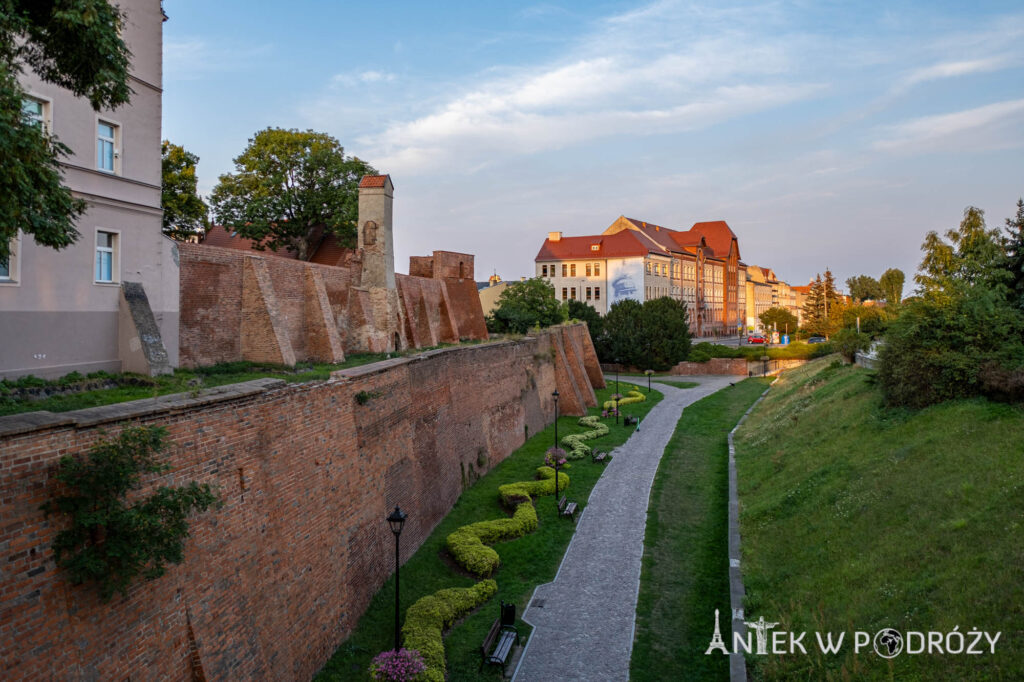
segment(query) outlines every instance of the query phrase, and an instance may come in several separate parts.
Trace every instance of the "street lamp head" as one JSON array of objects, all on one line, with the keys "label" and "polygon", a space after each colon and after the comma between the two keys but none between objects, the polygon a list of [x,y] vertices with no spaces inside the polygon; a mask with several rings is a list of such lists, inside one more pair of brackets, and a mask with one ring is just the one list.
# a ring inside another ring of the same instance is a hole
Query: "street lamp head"
[{"label": "street lamp head", "polygon": [[406,513],[402,512],[396,504],[395,510],[386,518],[392,531],[396,537],[401,534],[407,515]]},{"label": "street lamp head", "polygon": [[559,395],[560,395],[557,389],[556,389],[551,394],[555,402],[557,403],[559,399]]}]

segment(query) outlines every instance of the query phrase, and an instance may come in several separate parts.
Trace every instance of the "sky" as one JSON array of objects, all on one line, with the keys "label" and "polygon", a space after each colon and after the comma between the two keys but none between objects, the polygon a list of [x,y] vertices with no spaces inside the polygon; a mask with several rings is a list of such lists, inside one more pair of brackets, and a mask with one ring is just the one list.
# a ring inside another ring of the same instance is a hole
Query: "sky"
[{"label": "sky", "polygon": [[199,155],[199,192],[207,195],[256,131],[269,127],[311,129],[335,136],[349,153],[390,174],[395,187],[395,248],[397,270],[407,272],[409,256],[449,250],[475,254],[477,281],[497,272],[505,280],[534,275],[534,258],[549,231],[568,236],[598,234],[621,215],[685,231],[698,221],[725,219],[737,235],[743,262],[774,268],[778,277],[798,286],[830,267],[839,283],[859,273],[877,277],[890,266],[905,271],[909,295],[925,233],[955,228],[969,204],[984,209],[990,227],[1002,226],[1024,192],[1024,8],[1017,2],[616,2],[395,2],[165,0],[163,136]]}]

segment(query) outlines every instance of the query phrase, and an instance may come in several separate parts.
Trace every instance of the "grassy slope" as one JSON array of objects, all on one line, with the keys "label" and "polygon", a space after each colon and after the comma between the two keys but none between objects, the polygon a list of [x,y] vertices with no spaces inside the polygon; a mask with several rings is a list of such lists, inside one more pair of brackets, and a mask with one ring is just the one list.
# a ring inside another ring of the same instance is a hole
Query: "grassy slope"
[{"label": "grassy slope", "polygon": [[[535,585],[552,580],[573,532],[573,522],[556,516],[556,501],[552,496],[535,499],[540,523],[537,531],[515,540],[494,545],[503,563],[494,575],[500,590],[495,597],[452,629],[445,639],[449,680],[500,679],[500,669],[491,665],[478,674],[479,648],[498,613],[500,600],[515,602],[520,616]],[[446,536],[458,527],[481,520],[500,518],[504,512],[499,504],[498,487],[506,483],[533,479],[547,449],[554,444],[554,427],[550,426],[536,435],[463,493],[451,511],[401,570],[401,613],[419,598],[443,588],[473,585],[476,580],[451,570],[444,545]],[[340,647],[318,675],[317,680],[369,680],[366,670],[372,657],[393,645],[394,613],[394,582],[390,579],[377,593],[353,633]],[[571,480],[567,495],[581,504],[581,510],[604,466],[585,459],[573,463],[567,472]],[[626,440],[636,428],[604,420],[611,430],[608,435],[591,442],[595,447],[608,450]],[[654,390],[646,402],[625,407],[623,413],[644,417],[663,396]],[[578,425],[576,417],[560,417],[559,437],[586,430]],[[608,388],[597,391],[599,403],[609,399],[614,390],[613,380]],[[524,645],[530,628],[520,621],[519,629]],[[587,414],[599,414],[599,409],[591,408]],[[621,390],[628,390],[630,385],[620,384]]]},{"label": "grassy slope", "polygon": [[914,413],[884,409],[869,372],[855,367],[837,367],[827,357],[784,375],[741,430],[737,445],[747,609],[752,618],[761,614],[790,631],[876,631],[884,627],[917,631],[982,630],[1003,632],[995,656],[900,655],[890,665],[870,652],[855,658],[849,645],[839,657],[806,656],[750,658],[752,679],[844,679],[844,671],[854,679],[949,680],[1023,679],[1024,667],[1024,597],[1022,528],[1024,511],[1024,408],[978,400],[949,402]]},{"label": "grassy slope", "polygon": [[[715,608],[729,614],[727,538],[728,480],[728,433],[768,384],[763,379],[749,379],[714,394],[685,409],[661,461],[650,497],[634,647],[631,663],[631,679],[637,681],[728,679],[728,659],[723,656],[703,656],[710,637]],[[728,629],[728,616],[722,620]]]}]

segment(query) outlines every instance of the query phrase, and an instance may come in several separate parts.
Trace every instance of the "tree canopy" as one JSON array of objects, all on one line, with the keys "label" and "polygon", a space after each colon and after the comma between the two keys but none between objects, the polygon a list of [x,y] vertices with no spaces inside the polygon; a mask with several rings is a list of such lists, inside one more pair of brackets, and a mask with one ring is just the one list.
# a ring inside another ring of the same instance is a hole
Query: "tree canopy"
[{"label": "tree canopy", "polygon": [[207,206],[198,195],[197,188],[196,165],[200,157],[166,140],[161,144],[162,158],[162,191],[161,200],[163,211],[163,232],[176,239],[182,239],[201,232],[207,225]]},{"label": "tree canopy", "polygon": [[319,132],[268,128],[255,134],[244,151],[234,161],[236,172],[222,175],[210,198],[216,220],[244,237],[254,240],[260,248],[293,249],[301,260],[309,260],[315,249],[315,242],[321,234],[334,234],[345,246],[356,246],[358,212],[358,183],[363,176],[377,173],[373,167],[358,158],[346,156],[343,148],[335,138]]},{"label": "tree canopy", "polygon": [[1020,308],[1024,310],[1024,199],[1018,199],[1015,217],[1006,219],[1007,235],[1005,241],[1008,275],[1008,285],[1012,301]]},{"label": "tree canopy", "polygon": [[509,284],[498,298],[497,306],[487,320],[489,332],[501,332],[524,333],[534,327],[545,327],[560,323],[566,319],[566,308],[556,300],[554,287],[544,278],[537,277]]},{"label": "tree canopy", "polygon": [[812,284],[803,308],[803,324],[802,329],[811,334],[827,336],[838,330],[842,325],[842,307],[839,296],[835,289],[834,278],[830,270],[826,269],[824,278],[819,273]]},{"label": "tree canopy", "polygon": [[894,268],[889,268],[881,276],[879,283],[883,293],[883,297],[890,309],[895,309],[902,303],[902,292],[905,279],[905,275],[901,270]]},{"label": "tree canopy", "polygon": [[919,294],[926,298],[949,301],[958,287],[980,285],[991,287],[1005,287],[1008,283],[1008,271],[1003,268],[1005,261],[1004,242],[998,230],[988,228],[985,223],[984,211],[970,205],[965,210],[959,227],[945,232],[945,240],[933,231],[928,233],[922,246],[924,254],[918,272],[915,276]]},{"label": "tree canopy", "polygon": [[775,329],[782,333],[792,333],[797,330],[798,322],[798,318],[790,312],[787,308],[776,306],[765,311],[758,317],[765,329]]},{"label": "tree canopy", "polygon": [[0,5],[0,160],[0,264],[9,262],[11,240],[20,232],[32,235],[38,244],[58,249],[74,244],[79,235],[73,224],[85,209],[85,202],[72,197],[70,190],[63,185],[59,162],[70,150],[47,130],[22,112],[26,94],[17,79],[24,64],[44,80],[66,88],[76,95],[86,98],[94,109],[112,108],[129,101],[128,73],[130,53],[119,32],[124,18],[117,7],[104,0],[1,0]]},{"label": "tree canopy", "polygon": [[846,284],[849,290],[849,294],[854,300],[859,302],[867,300],[879,300],[884,297],[884,293],[879,281],[868,275],[857,275],[846,280]]},{"label": "tree canopy", "polygon": [[667,296],[646,301],[642,304],[632,299],[626,299],[613,304],[604,320],[604,336],[598,345],[599,356],[602,361],[619,363],[645,369],[665,370],[684,360],[689,352],[691,341],[686,305]]}]

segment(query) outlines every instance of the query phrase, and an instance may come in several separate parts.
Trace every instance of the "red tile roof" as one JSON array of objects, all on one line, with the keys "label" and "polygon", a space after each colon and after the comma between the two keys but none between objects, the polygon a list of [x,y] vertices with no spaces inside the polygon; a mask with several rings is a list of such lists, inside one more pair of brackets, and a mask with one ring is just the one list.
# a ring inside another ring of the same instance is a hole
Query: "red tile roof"
[{"label": "red tile roof", "polygon": [[380,188],[384,187],[389,177],[388,175],[367,175],[362,178],[359,185],[360,188]]},{"label": "red tile roof", "polygon": [[711,248],[715,256],[723,258],[728,256],[732,241],[736,236],[726,222],[720,221],[699,222],[694,224],[691,230],[703,235]]},{"label": "red tile roof", "polygon": [[[234,232],[223,226],[217,225],[211,227],[202,240],[202,244],[239,250],[253,250],[256,244],[254,240],[239,236]],[[263,253],[285,258],[294,259],[298,256],[292,249],[281,249],[275,252],[267,248],[261,252]]]},{"label": "red tile roof", "polygon": [[[615,234],[574,237],[564,237],[556,242],[546,238],[534,261],[605,258],[644,256],[655,250],[630,230],[624,230]],[[590,247],[599,244],[599,250],[595,251]]]}]

